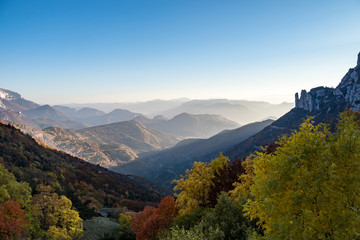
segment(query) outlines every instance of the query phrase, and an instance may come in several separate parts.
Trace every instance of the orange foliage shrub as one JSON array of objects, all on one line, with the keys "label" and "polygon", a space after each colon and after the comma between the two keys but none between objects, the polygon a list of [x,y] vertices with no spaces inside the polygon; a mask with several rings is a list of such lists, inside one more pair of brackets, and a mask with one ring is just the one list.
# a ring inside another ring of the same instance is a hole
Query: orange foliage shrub
[{"label": "orange foliage shrub", "polygon": [[17,239],[21,237],[25,232],[26,230],[26,225],[28,224],[25,218],[25,214],[26,214],[25,210],[21,209],[20,202],[14,202],[12,199],[0,204],[0,239]]},{"label": "orange foliage shrub", "polygon": [[139,213],[131,220],[130,225],[131,229],[136,233],[136,240],[146,240],[150,239],[155,236],[164,229],[169,227],[172,222],[177,215],[178,210],[177,209],[174,198],[169,196],[162,199],[162,200],[158,206],[158,208],[147,206],[143,211]]}]

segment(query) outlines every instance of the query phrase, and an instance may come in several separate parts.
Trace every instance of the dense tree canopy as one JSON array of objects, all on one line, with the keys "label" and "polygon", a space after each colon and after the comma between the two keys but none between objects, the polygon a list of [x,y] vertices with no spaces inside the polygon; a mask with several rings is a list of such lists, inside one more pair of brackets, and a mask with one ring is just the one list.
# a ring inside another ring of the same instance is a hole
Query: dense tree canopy
[{"label": "dense tree canopy", "polygon": [[72,209],[71,210],[72,204],[70,200],[64,196],[59,196],[55,193],[53,193],[51,187],[40,185],[37,188],[38,194],[34,195],[32,202],[32,214],[38,221],[43,232],[38,234],[50,239],[59,240],[76,239],[80,238],[83,230],[82,220],[79,216],[78,212]]},{"label": "dense tree canopy", "polygon": [[355,239],[360,228],[360,200],[359,196],[360,182],[360,131],[359,124],[351,113],[345,113],[337,125],[337,131],[331,134],[327,127],[321,124],[315,127],[310,117],[302,124],[299,131],[295,132],[289,137],[284,137],[280,140],[278,148],[272,153],[258,153],[253,159],[255,175],[251,189],[251,194],[253,198],[249,200],[246,208],[252,218],[258,218],[260,223],[265,229],[265,236],[271,239]]},{"label": "dense tree canopy", "polygon": [[176,185],[174,188],[175,191],[180,191],[180,193],[174,195],[177,197],[176,203],[179,208],[179,214],[182,215],[189,213],[194,209],[200,206],[205,206],[209,204],[209,193],[215,173],[220,169],[229,164],[229,159],[221,154],[209,163],[198,162],[194,162],[192,169],[186,171],[186,174],[179,179],[174,181]]},{"label": "dense tree canopy", "polygon": [[28,184],[24,182],[17,182],[17,181],[14,175],[7,170],[4,166],[0,164],[0,203],[2,203],[8,200],[20,201],[21,205],[24,207],[28,207],[29,204],[31,199],[31,190]]}]

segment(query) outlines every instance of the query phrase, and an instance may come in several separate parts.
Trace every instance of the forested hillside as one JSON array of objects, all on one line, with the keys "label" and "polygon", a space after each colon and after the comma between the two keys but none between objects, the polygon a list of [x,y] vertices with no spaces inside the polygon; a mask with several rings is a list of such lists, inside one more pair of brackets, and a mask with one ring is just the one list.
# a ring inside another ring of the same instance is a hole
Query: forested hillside
[{"label": "forested hillside", "polygon": [[103,206],[112,206],[118,204],[125,199],[142,202],[157,202],[167,192],[164,189],[142,178],[134,176],[127,176],[115,173],[99,166],[94,165],[70,155],[41,146],[31,137],[8,125],[0,124],[0,161],[9,171],[13,173],[18,180],[25,181],[34,189],[40,184],[45,184],[50,185],[59,193],[64,194],[74,201],[78,202],[80,207],[84,207],[84,203],[91,207],[99,208]]}]

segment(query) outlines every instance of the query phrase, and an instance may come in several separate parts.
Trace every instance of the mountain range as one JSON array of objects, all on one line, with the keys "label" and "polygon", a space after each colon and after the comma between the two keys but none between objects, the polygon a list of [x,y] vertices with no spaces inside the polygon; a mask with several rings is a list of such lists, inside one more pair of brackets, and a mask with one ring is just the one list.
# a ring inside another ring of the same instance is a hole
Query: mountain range
[{"label": "mountain range", "polygon": [[219,115],[232,121],[234,121],[242,125],[245,124],[270,118],[278,118],[290,110],[295,105],[292,103],[270,104],[270,103],[259,101],[233,100],[223,99],[198,100],[180,99],[175,100],[155,100],[146,102],[130,103],[124,103],[80,104],[67,104],[66,106],[75,108],[84,107],[96,108],[104,111],[115,108],[125,108],[128,110],[136,112],[140,112],[147,116],[152,117],[159,115],[161,115],[167,118],[172,118],[179,114],[186,113],[197,115],[204,114]]},{"label": "mountain range", "polygon": [[140,113],[136,113],[123,109],[115,109],[108,113],[92,108],[85,108],[77,109],[59,105],[52,106],[46,105],[41,106],[37,104],[22,98],[20,94],[7,90],[1,88],[0,100],[3,107],[0,110],[0,119],[10,122],[15,122],[35,128],[40,129],[44,129],[50,127],[55,127],[73,130],[77,130],[95,126],[103,125],[132,120],[133,119],[147,126],[164,132],[173,135],[186,138],[191,137],[209,137],[223,130],[239,127],[238,123],[229,120],[219,115],[207,114],[197,115],[185,113],[181,113],[171,119],[161,116],[157,116],[151,119]]},{"label": "mountain range", "polygon": [[133,119],[149,127],[160,130],[169,134],[182,137],[207,138],[212,136],[224,130],[228,129],[232,129],[236,128],[240,126],[238,123],[231,121],[219,115],[213,115],[207,114],[195,115],[186,113],[182,113],[170,119],[168,119],[163,116],[159,115],[154,117],[153,119],[149,119],[144,117],[138,117]]},{"label": "mountain range", "polygon": [[208,139],[187,139],[180,142],[178,144],[171,148],[145,155],[131,162],[114,167],[110,167],[115,171],[128,174],[133,174],[145,177],[162,184],[170,185],[171,181],[177,178],[180,174],[184,174],[185,170],[191,168],[195,160],[196,161],[207,162],[219,155],[220,152],[224,152],[237,143],[239,143],[260,131],[267,126],[271,124],[274,120],[266,120],[261,122],[252,123],[233,130],[226,130]]}]

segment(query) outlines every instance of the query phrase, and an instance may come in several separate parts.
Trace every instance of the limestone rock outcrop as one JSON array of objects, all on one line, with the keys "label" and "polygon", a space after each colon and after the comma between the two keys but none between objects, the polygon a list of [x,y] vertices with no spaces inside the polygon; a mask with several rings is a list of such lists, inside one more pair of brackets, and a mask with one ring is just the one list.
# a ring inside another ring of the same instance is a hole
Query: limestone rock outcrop
[{"label": "limestone rock outcrop", "polygon": [[295,95],[295,108],[303,109],[309,112],[318,112],[324,110],[329,111],[336,105],[340,105],[344,108],[349,108],[355,111],[360,110],[360,78],[359,80],[360,72],[360,53],[359,53],[356,67],[350,69],[341,81],[339,85],[335,88],[319,87],[312,89],[308,92],[306,90],[302,90],[300,96],[297,92]]}]

